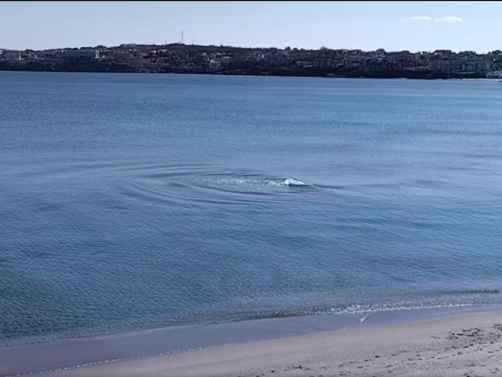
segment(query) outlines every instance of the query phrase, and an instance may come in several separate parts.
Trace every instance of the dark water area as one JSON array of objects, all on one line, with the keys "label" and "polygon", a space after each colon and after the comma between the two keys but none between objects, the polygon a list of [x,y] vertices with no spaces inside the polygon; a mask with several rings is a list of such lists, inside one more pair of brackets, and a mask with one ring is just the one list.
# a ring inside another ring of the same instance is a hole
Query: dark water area
[{"label": "dark water area", "polygon": [[492,82],[388,80],[117,74],[28,73],[0,72],[0,344],[9,345],[41,339],[71,339],[99,334],[263,318],[381,312],[427,308],[456,308],[502,304],[502,232],[502,86]]}]

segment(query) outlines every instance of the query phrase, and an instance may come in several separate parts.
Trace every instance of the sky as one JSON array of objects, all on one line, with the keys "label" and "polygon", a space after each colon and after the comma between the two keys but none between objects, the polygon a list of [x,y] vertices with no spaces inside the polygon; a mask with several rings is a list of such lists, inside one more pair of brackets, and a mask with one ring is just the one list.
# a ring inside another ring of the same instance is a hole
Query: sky
[{"label": "sky", "polygon": [[40,49],[95,46],[99,45],[114,46],[125,43],[158,44],[180,42],[182,30],[184,44],[219,45],[250,47],[293,47],[309,49],[317,49],[321,47],[372,50],[383,48],[387,51],[433,51],[437,49],[485,52],[502,48],[502,2],[465,1],[339,2],[286,1],[270,2],[261,1],[211,2],[183,1],[157,2],[140,1],[34,2],[1,1],[0,6],[0,48],[13,49]]}]

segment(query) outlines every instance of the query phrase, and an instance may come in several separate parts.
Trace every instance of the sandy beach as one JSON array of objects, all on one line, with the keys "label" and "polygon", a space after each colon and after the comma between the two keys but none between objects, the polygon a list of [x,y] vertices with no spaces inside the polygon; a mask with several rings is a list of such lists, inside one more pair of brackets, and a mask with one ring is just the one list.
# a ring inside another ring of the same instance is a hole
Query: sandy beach
[{"label": "sandy beach", "polygon": [[364,327],[317,333],[274,340],[252,342],[172,355],[63,371],[52,375],[62,377],[140,377],[175,376],[179,377],[212,376],[260,376],[314,376],[318,377],[339,376],[481,376],[502,375],[502,311],[490,311],[454,315],[390,325]]}]

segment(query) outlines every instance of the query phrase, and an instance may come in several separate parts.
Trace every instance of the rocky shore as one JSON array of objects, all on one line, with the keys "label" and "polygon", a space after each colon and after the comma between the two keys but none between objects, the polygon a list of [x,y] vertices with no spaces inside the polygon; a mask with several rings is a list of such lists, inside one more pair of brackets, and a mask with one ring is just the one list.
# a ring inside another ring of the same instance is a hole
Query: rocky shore
[{"label": "rocky shore", "polygon": [[418,71],[410,70],[386,70],[372,71],[359,69],[355,70],[349,70],[341,69],[334,72],[324,69],[311,69],[307,70],[297,69],[274,68],[223,69],[215,71],[200,69],[188,69],[146,65],[142,66],[123,62],[111,62],[94,60],[92,61],[48,62],[28,62],[22,63],[0,62],[0,71],[29,71],[62,72],[104,72],[127,73],[190,74],[231,75],[272,76],[309,77],[367,78],[382,78],[387,79],[396,78],[419,79],[470,79],[485,78],[486,74],[478,73],[446,73],[423,70]]}]

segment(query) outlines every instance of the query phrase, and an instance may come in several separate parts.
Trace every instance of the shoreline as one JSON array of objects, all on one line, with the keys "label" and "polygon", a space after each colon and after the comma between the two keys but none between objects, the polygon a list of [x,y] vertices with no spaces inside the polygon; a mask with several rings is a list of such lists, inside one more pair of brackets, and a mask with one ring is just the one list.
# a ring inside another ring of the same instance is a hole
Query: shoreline
[{"label": "shoreline", "polygon": [[336,331],[324,331],[279,339],[275,339],[244,343],[171,355],[77,369],[51,374],[51,376],[70,377],[118,376],[125,377],[158,377],[170,375],[179,377],[214,376],[316,376],[404,376],[434,376],[485,375],[502,373],[499,361],[502,351],[502,310],[456,314],[407,322],[368,327],[364,326]]},{"label": "shoreline", "polygon": [[342,74],[281,74],[259,73],[252,72],[246,73],[220,72],[188,72],[138,71],[114,71],[70,70],[34,70],[12,69],[0,69],[0,72],[12,72],[57,73],[85,73],[97,74],[101,73],[108,74],[129,74],[152,75],[178,75],[203,76],[248,77],[261,77],[308,78],[331,79],[361,79],[384,80],[406,80],[429,81],[475,81],[498,82],[502,82],[502,78],[470,77],[438,77],[384,76],[378,76],[351,74],[346,75]]},{"label": "shoreline", "polygon": [[320,315],[274,318],[201,325],[162,328],[128,333],[39,343],[0,349],[0,365],[0,376],[26,375],[32,373],[44,373],[59,372],[63,370],[97,370],[104,364],[121,364],[160,357],[168,357],[200,350],[209,350],[233,345],[252,344],[269,341],[290,339],[300,336],[358,329],[378,328],[382,326],[405,326],[422,320],[453,315],[478,315],[484,312],[495,312],[502,313],[502,305],[485,305],[483,306],[471,306],[387,311],[353,314]]}]

